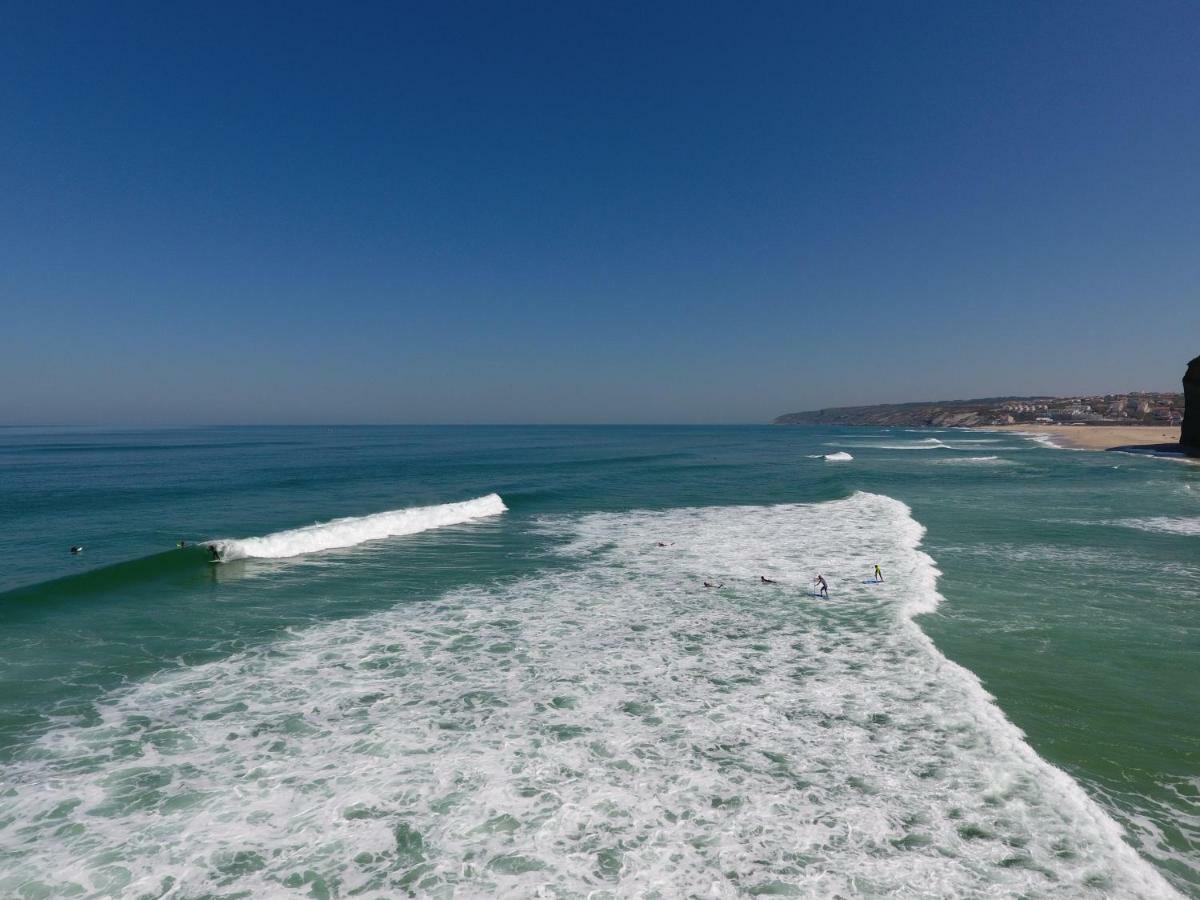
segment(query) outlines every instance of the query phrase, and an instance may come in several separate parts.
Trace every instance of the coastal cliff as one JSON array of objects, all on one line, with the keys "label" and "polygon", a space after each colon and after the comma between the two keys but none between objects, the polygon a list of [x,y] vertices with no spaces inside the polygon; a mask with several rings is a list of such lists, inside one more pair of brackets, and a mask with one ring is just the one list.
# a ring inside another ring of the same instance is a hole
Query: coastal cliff
[{"label": "coastal cliff", "polygon": [[[779,425],[861,425],[883,427],[949,427],[1027,424],[1106,424],[1120,426],[1179,426],[1183,401],[1183,394],[1152,392],[1131,392],[1122,394],[1063,397],[1006,397],[828,408],[793,413],[777,417],[772,423]],[[1199,390],[1200,366],[1194,360],[1188,376],[1193,378],[1192,390]],[[1196,430],[1200,431],[1200,414],[1194,413]],[[1194,409],[1200,410],[1200,396],[1192,401]]]},{"label": "coastal cliff", "polygon": [[994,408],[1003,401],[997,400],[974,400],[970,401],[948,401],[831,408],[782,415],[772,421],[777,425],[858,425],[918,427],[939,427],[976,426],[990,423],[995,416]]},{"label": "coastal cliff", "polygon": [[1183,378],[1185,412],[1181,430],[1180,445],[1191,454],[1200,455],[1200,355],[1189,362],[1188,368]]}]

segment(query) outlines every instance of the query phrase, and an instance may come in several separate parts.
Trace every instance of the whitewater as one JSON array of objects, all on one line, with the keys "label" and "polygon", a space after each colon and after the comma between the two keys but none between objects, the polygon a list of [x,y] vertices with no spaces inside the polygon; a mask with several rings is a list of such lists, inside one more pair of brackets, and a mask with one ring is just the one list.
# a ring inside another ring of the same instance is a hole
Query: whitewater
[{"label": "whitewater", "polygon": [[216,548],[222,561],[245,559],[282,559],[328,550],[346,548],[385,538],[414,534],[433,529],[466,523],[478,519],[501,514],[507,510],[501,498],[495,493],[468,501],[394,510],[358,517],[347,517],[313,525],[245,539],[222,539],[203,541],[208,545]]},{"label": "whitewater", "polygon": [[[91,896],[342,896],[359,893],[473,896],[800,895],[1169,897],[1174,890],[1123,841],[1121,829],[1074,781],[1035,754],[971,674],[941,655],[911,618],[938,608],[938,569],[920,547],[924,531],[903,502],[861,491],[830,502],[547,515],[535,523],[564,564],[509,581],[475,585],[367,616],[306,627],[264,646],[203,665],[167,670],[101,698],[92,714],[51,727],[5,773],[0,839],[0,891]],[[237,551],[291,555],[312,536],[299,528]],[[831,580],[828,602],[809,595],[817,572]],[[884,585],[861,584],[877,562],[888,577]],[[318,544],[345,539],[334,521]]]}]

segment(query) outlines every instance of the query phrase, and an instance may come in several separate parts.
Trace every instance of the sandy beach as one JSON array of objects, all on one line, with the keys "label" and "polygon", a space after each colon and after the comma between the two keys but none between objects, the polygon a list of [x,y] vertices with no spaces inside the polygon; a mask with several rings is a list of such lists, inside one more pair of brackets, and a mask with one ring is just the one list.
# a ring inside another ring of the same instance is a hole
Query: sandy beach
[{"label": "sandy beach", "polygon": [[989,426],[986,430],[1029,433],[1045,435],[1059,446],[1072,449],[1107,450],[1121,447],[1175,443],[1179,440],[1181,430],[1177,426],[1047,425],[1020,424],[1008,426]]}]

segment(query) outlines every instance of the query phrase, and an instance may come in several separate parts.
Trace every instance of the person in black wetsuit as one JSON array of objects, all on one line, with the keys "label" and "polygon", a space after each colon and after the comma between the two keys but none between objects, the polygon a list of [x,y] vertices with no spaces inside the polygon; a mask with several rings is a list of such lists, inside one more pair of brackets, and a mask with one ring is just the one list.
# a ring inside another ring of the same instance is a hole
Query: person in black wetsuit
[{"label": "person in black wetsuit", "polygon": [[210,545],[208,549],[210,550],[211,556],[212,561],[220,561],[221,557],[218,549],[216,545]]},{"label": "person in black wetsuit", "polygon": [[817,586],[820,594],[823,598],[828,598],[828,587],[827,583],[821,574],[818,574],[815,580]]}]

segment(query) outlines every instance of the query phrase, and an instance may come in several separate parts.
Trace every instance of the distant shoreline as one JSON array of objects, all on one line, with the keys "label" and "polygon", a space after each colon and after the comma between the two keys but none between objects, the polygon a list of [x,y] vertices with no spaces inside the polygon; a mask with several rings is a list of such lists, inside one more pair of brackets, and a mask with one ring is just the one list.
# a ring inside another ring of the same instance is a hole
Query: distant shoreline
[{"label": "distant shoreline", "polygon": [[1185,396],[1179,393],[1135,392],[1129,394],[1099,395],[1084,397],[1004,397],[827,408],[786,414],[775,418],[772,425],[814,425],[900,427],[982,427],[1030,423],[1037,419],[1049,422],[1156,429],[1174,417],[1177,423],[1182,417]]},{"label": "distant shoreline", "polygon": [[1018,424],[1006,425],[978,426],[976,430],[1027,434],[1042,437],[1045,443],[1063,449],[1096,451],[1101,450],[1131,452],[1182,460],[1200,464],[1200,458],[1189,458],[1179,450],[1172,450],[1170,445],[1178,445],[1181,429],[1177,426],[1134,426]]}]

